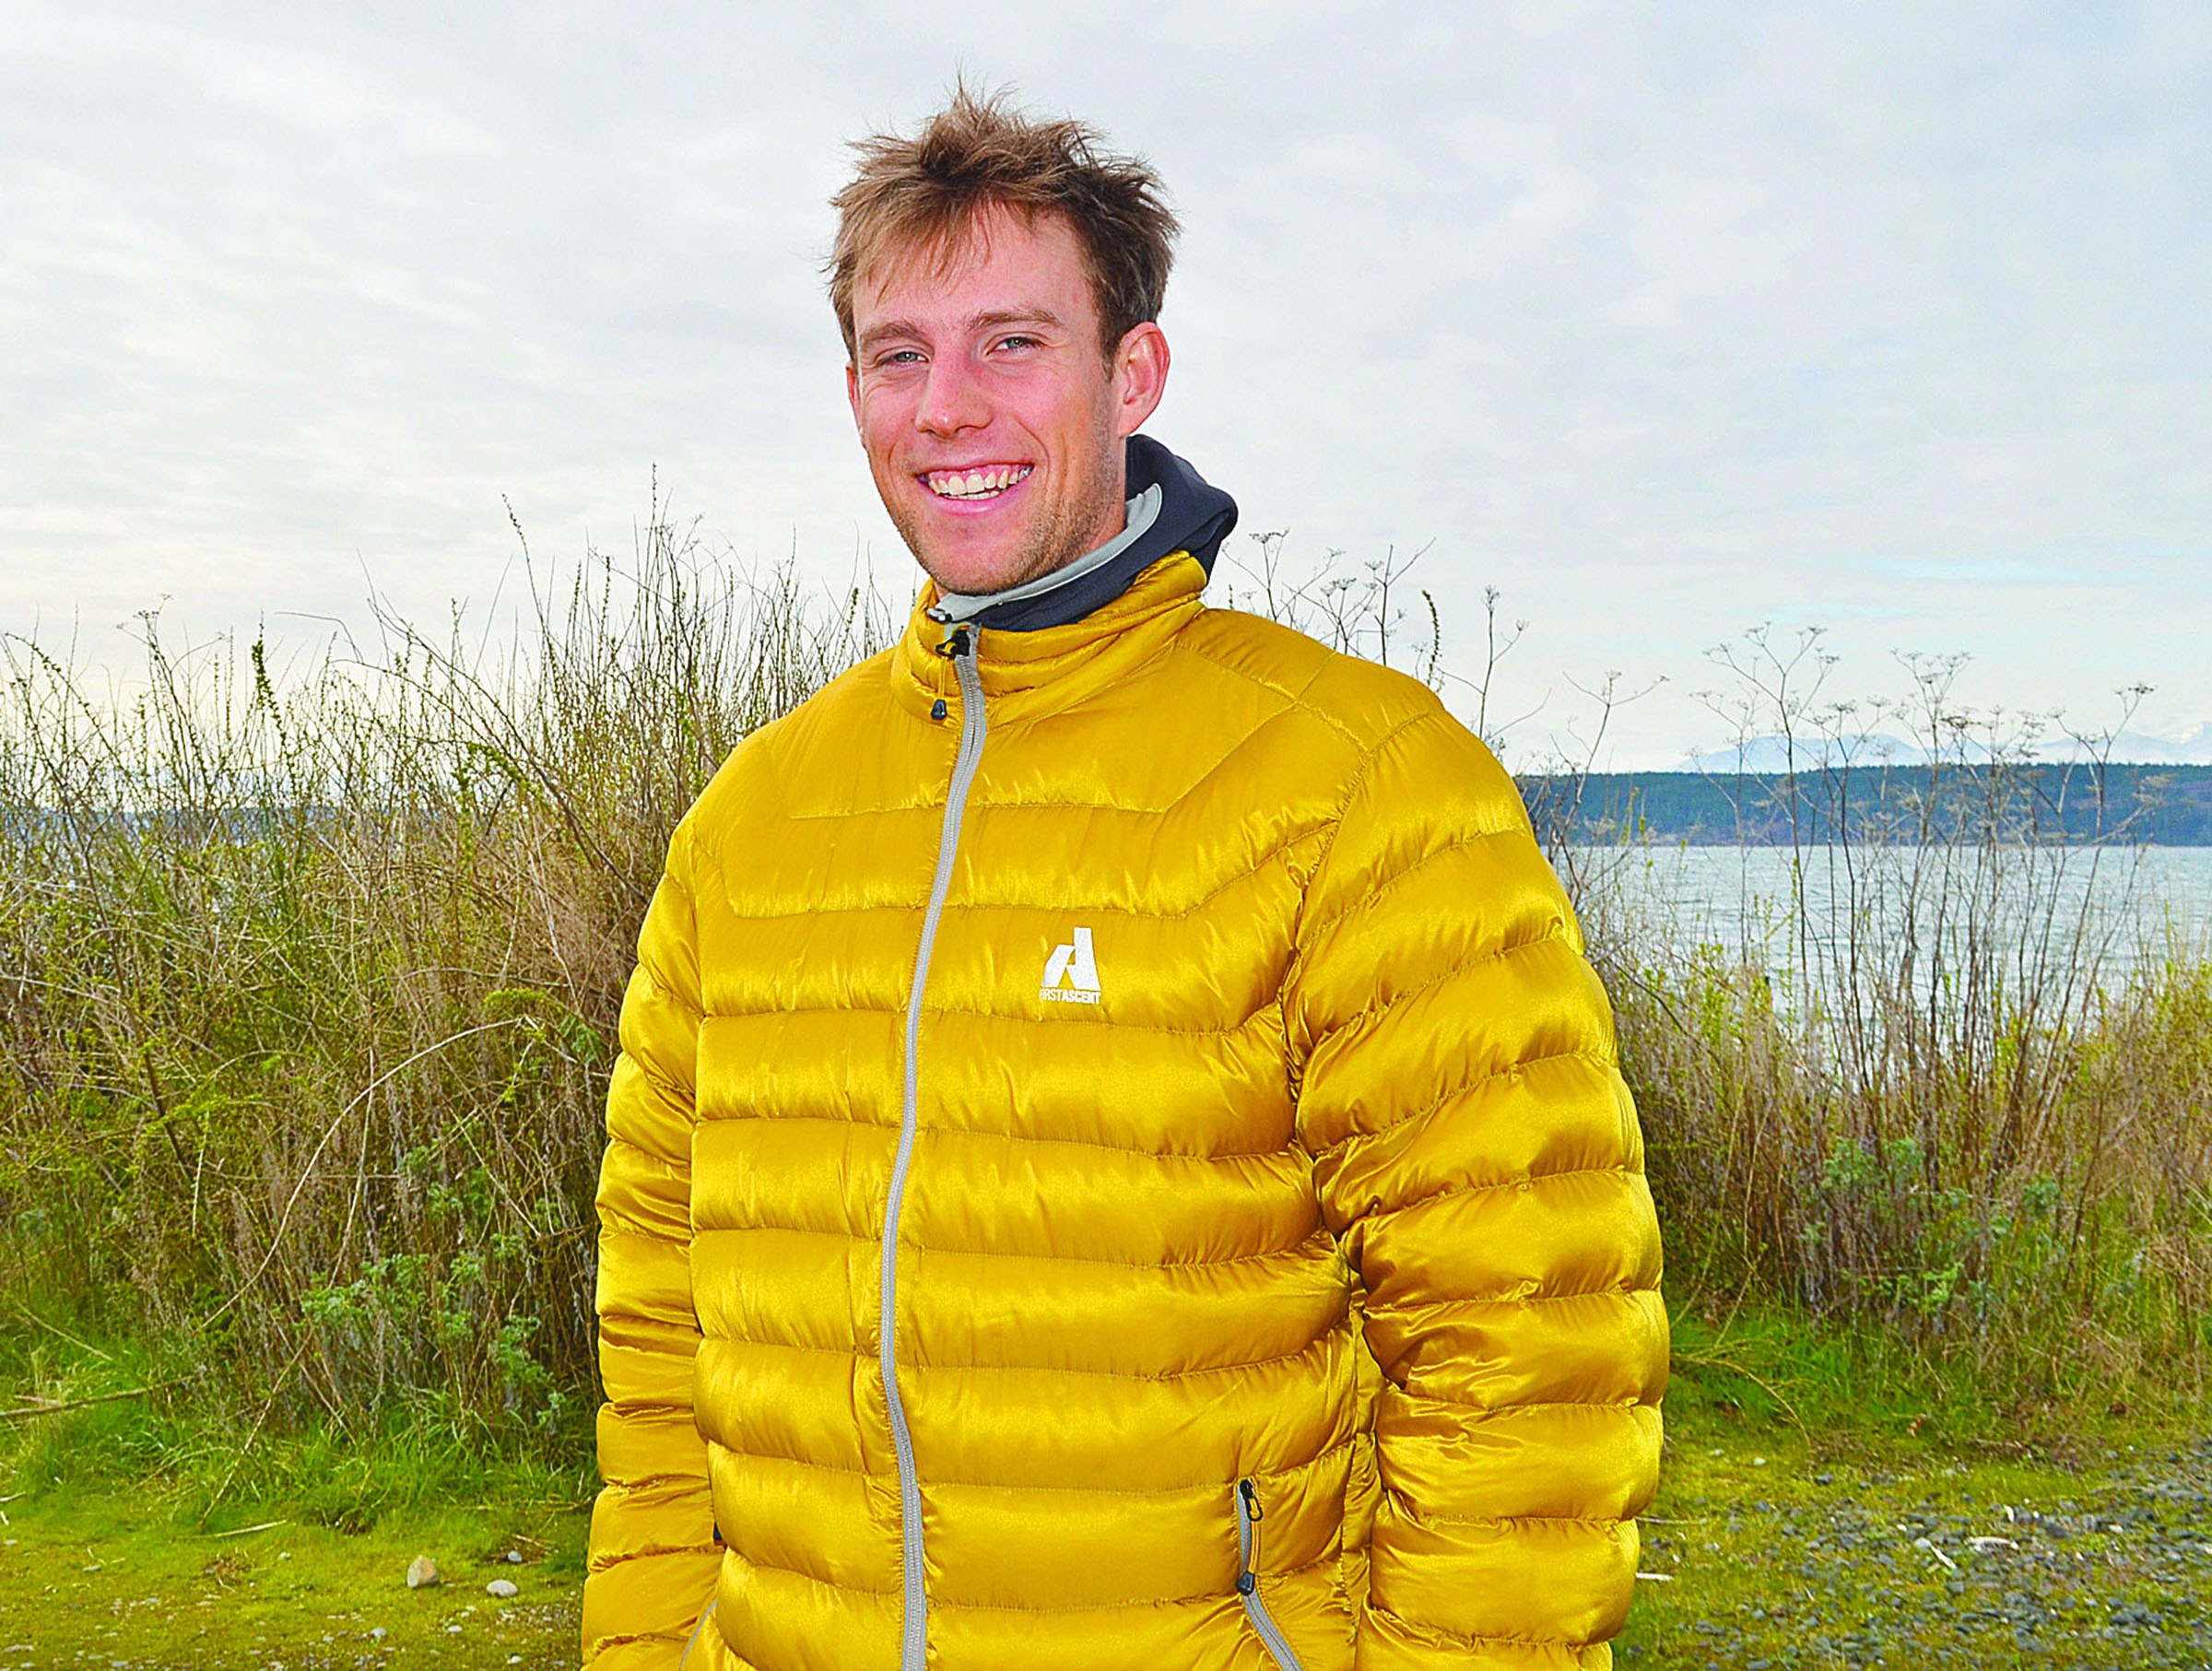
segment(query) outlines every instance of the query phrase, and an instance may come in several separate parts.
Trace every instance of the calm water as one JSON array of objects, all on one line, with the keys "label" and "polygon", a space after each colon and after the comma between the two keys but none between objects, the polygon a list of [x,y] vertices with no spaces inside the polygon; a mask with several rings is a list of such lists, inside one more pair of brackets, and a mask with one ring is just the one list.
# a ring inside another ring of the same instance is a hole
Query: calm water
[{"label": "calm water", "polygon": [[[1816,970],[1837,958],[1854,916],[1862,925],[1861,946],[1891,947],[1910,930],[1925,948],[1956,945],[1969,933],[2006,947],[2009,958],[2080,947],[2108,986],[2168,955],[2169,947],[2212,955],[2212,847],[2001,849],[1993,858],[1969,850],[1812,847],[1802,852],[1810,960]],[[1731,952],[1757,950],[1771,969],[1794,968],[1800,948],[1791,911],[1793,853],[1789,848],[1655,846],[1578,851],[1572,860],[1613,878],[1631,910],[1658,918],[1675,940],[1715,943]]]}]

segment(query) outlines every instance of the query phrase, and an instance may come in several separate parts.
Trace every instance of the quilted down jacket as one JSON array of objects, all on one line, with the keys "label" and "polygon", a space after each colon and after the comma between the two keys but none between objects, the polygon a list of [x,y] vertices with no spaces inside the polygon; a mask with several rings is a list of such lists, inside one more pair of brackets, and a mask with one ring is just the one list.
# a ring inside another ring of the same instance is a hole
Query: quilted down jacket
[{"label": "quilted down jacket", "polygon": [[1607,1665],[1635,1572],[1635,1516],[1655,1487],[1666,1344],[1655,1220],[1606,1001],[1508,776],[1423,686],[1256,618],[1203,606],[1201,565],[1178,553],[1083,621],[1030,632],[940,627],[919,606],[902,641],[740,746],[675,834],[623,1013],[601,1191],[602,1473],[584,1603],[584,1653],[595,1671],[1257,1671]]}]

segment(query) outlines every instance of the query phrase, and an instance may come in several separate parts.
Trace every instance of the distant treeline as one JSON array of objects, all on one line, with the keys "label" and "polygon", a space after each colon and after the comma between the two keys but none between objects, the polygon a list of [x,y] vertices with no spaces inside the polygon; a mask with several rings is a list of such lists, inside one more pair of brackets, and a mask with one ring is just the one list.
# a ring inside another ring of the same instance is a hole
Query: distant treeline
[{"label": "distant treeline", "polygon": [[1777,845],[1793,841],[1956,840],[1994,833],[2004,839],[2085,841],[2105,839],[2159,845],[2212,845],[2212,765],[1947,763],[1941,766],[1867,766],[1783,775],[1691,771],[1524,775],[1518,782],[1538,828],[1555,839],[1601,841],[1632,838],[1698,844]]}]

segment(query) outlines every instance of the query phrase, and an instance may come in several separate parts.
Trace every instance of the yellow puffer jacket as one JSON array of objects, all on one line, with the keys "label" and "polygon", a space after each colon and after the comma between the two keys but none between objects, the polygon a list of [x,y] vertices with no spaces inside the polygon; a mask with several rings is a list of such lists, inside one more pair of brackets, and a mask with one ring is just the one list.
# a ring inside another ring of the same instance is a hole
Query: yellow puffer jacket
[{"label": "yellow puffer jacket", "polygon": [[807,1671],[1237,1671],[1605,1666],[1631,1592],[1638,1513],[1655,1486],[1666,1347],[1655,1221],[1606,1002],[1509,778],[1424,687],[1262,620],[1201,605],[1201,566],[1178,553],[1081,623],[1027,633],[940,628],[919,608],[905,638],[738,748],[677,832],[624,1010],[601,1193],[602,1493],[593,1524],[582,1637],[593,1666]]}]

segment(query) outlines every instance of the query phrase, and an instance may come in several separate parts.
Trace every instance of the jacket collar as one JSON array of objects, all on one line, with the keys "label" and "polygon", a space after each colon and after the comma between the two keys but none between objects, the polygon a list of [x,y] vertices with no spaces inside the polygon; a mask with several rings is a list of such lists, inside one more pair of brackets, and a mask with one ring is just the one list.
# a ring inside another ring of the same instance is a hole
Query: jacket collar
[{"label": "jacket collar", "polygon": [[[1021,630],[985,625],[966,629],[975,635],[977,665],[993,724],[1035,718],[1061,710],[1124,678],[1156,656],[1204,606],[1199,596],[1207,582],[1207,568],[1189,552],[1178,550],[1157,559],[1119,593],[1080,618],[1064,625]],[[957,673],[942,648],[953,628],[931,617],[938,590],[934,582],[925,584],[902,637],[891,651],[892,692],[900,706],[926,718],[940,698],[956,712],[959,694]]]}]

